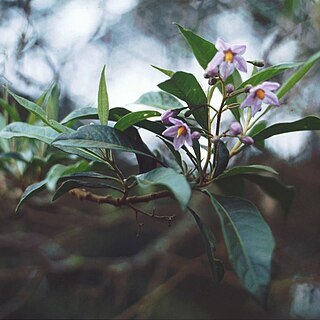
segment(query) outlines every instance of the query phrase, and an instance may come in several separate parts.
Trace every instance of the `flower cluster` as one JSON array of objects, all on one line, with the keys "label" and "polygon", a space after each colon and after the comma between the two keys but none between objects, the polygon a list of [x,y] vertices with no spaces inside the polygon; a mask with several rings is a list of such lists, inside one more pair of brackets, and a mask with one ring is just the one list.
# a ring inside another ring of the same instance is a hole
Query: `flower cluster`
[{"label": "flower cluster", "polygon": [[[209,86],[220,80],[225,89],[225,94],[224,101],[232,95],[243,93],[248,94],[242,103],[235,106],[243,109],[248,107],[252,109],[248,116],[253,118],[261,109],[263,104],[267,104],[277,106],[281,105],[275,93],[271,92],[281,87],[279,83],[266,81],[256,86],[248,85],[243,89],[237,91],[232,83],[226,83],[226,79],[233,73],[235,69],[243,72],[247,72],[247,62],[242,56],[246,50],[246,46],[241,44],[233,45],[229,44],[218,38],[215,44],[217,51],[205,70],[204,78],[209,78]],[[188,125],[184,122],[175,118],[180,111],[174,110],[168,110],[161,115],[161,121],[167,125],[174,124],[163,132],[164,136],[173,138],[174,149],[178,150],[186,143],[192,147],[192,139],[200,139],[200,133],[196,131],[192,133]],[[247,135],[248,127],[248,122],[244,127],[238,122],[233,122],[228,130],[230,137],[237,137],[243,145],[252,145],[254,142],[253,138]],[[225,136],[227,135],[223,134],[214,136],[213,141]],[[250,61],[250,63],[257,65],[262,66],[261,62],[256,62]],[[221,112],[224,108],[220,108]]]}]

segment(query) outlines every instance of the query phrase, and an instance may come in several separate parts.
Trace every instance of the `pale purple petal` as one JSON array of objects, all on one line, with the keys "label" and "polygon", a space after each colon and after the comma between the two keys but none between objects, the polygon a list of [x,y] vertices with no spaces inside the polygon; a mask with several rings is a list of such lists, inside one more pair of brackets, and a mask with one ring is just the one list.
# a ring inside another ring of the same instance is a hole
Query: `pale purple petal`
[{"label": "pale purple petal", "polygon": [[209,75],[210,76],[214,76],[216,72],[217,67],[224,61],[224,53],[220,52],[217,52],[215,56],[213,58],[209,63],[205,71],[205,73]]},{"label": "pale purple petal", "polygon": [[280,84],[276,82],[264,82],[261,84],[261,88],[266,91],[268,91],[277,90],[280,86]]},{"label": "pale purple petal", "polygon": [[236,54],[241,55],[246,51],[246,45],[232,45],[231,47],[231,51]]},{"label": "pale purple petal", "polygon": [[276,95],[273,93],[269,91],[267,92],[265,92],[265,98],[263,100],[264,103],[271,104],[277,106],[281,105],[280,104],[278,99]]},{"label": "pale purple petal", "polygon": [[240,107],[243,108],[253,105],[256,99],[255,98],[255,92],[251,92],[253,93],[249,93],[248,95],[242,103],[241,103]]},{"label": "pale purple petal", "polygon": [[262,89],[263,89],[262,85],[261,84],[256,86],[255,86],[251,88],[249,92],[251,93],[255,93],[257,90]]},{"label": "pale purple petal", "polygon": [[185,136],[181,135],[179,137],[175,138],[174,139],[173,143],[175,150],[179,150],[181,148],[185,141]]},{"label": "pale purple petal", "polygon": [[259,111],[261,110],[262,102],[263,101],[259,99],[255,99],[254,103],[252,105],[252,117]]},{"label": "pale purple petal", "polygon": [[246,60],[241,56],[238,55],[234,56],[234,61],[235,65],[238,70],[243,72],[247,72],[247,64]]},{"label": "pale purple petal", "polygon": [[189,146],[192,146],[193,145],[192,140],[192,136],[190,132],[185,135],[185,140]]},{"label": "pale purple petal", "polygon": [[234,65],[235,64],[224,61],[225,62],[221,63],[219,71],[220,71],[220,75],[223,80],[225,80],[233,73],[234,69]]},{"label": "pale purple petal", "polygon": [[177,111],[170,110],[166,110],[168,111],[163,112],[161,116],[161,121],[165,124],[170,124],[170,122],[169,118],[171,117],[175,117],[177,115]]},{"label": "pale purple petal", "polygon": [[254,144],[254,141],[252,137],[248,136],[242,138],[242,143],[245,145],[250,145]]},{"label": "pale purple petal", "polygon": [[180,126],[184,125],[184,122],[178,119],[170,117],[169,120],[170,122],[176,126]]},{"label": "pale purple petal", "polygon": [[217,38],[215,45],[216,49],[219,51],[224,51],[230,49],[231,46],[229,46],[231,45],[225,42],[220,38]]},{"label": "pale purple petal", "polygon": [[177,133],[177,132],[179,128],[178,126],[173,126],[168,128],[162,132],[162,135],[168,137],[176,137]]}]

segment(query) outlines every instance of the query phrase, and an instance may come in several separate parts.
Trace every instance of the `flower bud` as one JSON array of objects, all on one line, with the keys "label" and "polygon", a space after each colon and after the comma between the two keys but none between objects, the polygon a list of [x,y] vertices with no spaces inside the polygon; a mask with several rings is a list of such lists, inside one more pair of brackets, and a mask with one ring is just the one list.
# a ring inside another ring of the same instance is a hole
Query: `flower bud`
[{"label": "flower bud", "polygon": [[234,85],[230,83],[228,84],[227,84],[225,88],[227,93],[232,93],[234,90]]},{"label": "flower bud", "polygon": [[213,136],[213,143],[218,143],[220,141],[220,137],[219,136],[215,136],[214,138]]},{"label": "flower bud", "polygon": [[169,124],[171,123],[169,119],[169,118],[173,118],[176,117],[177,113],[177,111],[172,110],[168,110],[164,112],[163,112],[161,116],[161,121],[165,124]]},{"label": "flower bud", "polygon": [[246,85],[244,91],[246,92],[244,93],[249,93],[250,89],[251,91],[252,85],[248,84],[250,85]]},{"label": "flower bud", "polygon": [[230,129],[229,132],[231,135],[236,136],[242,133],[242,127],[240,123],[238,122],[234,122],[230,125]]},{"label": "flower bud", "polygon": [[246,136],[241,139],[241,140],[244,145],[252,145],[254,142],[253,138],[249,136]]},{"label": "flower bud", "polygon": [[192,139],[199,140],[201,136],[200,132],[196,131],[194,131],[193,133],[192,131],[191,137]]},{"label": "flower bud", "polygon": [[265,64],[264,61],[258,60],[254,60],[256,61],[252,61],[248,62],[255,66],[258,67],[264,67]]},{"label": "flower bud", "polygon": [[207,69],[204,75],[204,78],[208,78],[215,77],[218,75],[219,71],[217,67],[212,69]]},{"label": "flower bud", "polygon": [[210,86],[214,85],[217,81],[217,79],[213,77],[211,77],[210,79],[209,77],[208,83]]}]

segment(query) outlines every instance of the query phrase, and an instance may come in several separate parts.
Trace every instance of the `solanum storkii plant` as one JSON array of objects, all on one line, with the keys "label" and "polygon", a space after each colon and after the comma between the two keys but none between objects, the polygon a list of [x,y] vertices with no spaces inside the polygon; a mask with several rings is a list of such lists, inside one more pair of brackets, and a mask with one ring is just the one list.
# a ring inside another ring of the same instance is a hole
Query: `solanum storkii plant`
[{"label": "solanum storkii plant", "polygon": [[[263,165],[228,166],[229,160],[249,148],[257,147],[262,149],[264,140],[278,134],[295,131],[320,129],[320,119],[315,116],[309,116],[294,122],[280,123],[269,126],[266,120],[259,120],[273,108],[286,108],[281,102],[281,98],[304,76],[320,57],[320,53],[316,53],[305,62],[280,64],[264,68],[262,62],[245,60],[246,45],[240,44],[229,44],[218,38],[214,44],[178,25],[180,31],[191,48],[203,71],[204,77],[208,79],[208,88],[205,92],[193,74],[180,71],[175,72],[157,67],[168,79],[157,86],[163,91],[146,93],[134,102],[154,109],[132,112],[124,108],[110,108],[105,78],[105,67],[101,75],[98,93],[98,108],[89,107],[77,109],[59,122],[50,118],[41,107],[11,92],[12,96],[19,104],[38,117],[41,123],[27,126],[23,123],[13,122],[1,131],[1,137],[8,138],[24,136],[40,140],[58,149],[85,159],[88,166],[79,166],[77,162],[51,170],[50,175],[30,186],[25,191],[17,208],[29,198],[45,188],[54,189],[53,201],[67,192],[81,199],[121,207],[129,207],[136,213],[171,224],[176,215],[161,215],[157,209],[149,213],[141,204],[165,198],[171,198],[179,203],[182,212],[192,214],[203,237],[214,282],[223,278],[223,263],[215,257],[215,241],[213,230],[207,224],[208,212],[217,213],[230,259],[236,273],[246,289],[250,291],[257,300],[264,303],[270,277],[271,262],[275,243],[271,230],[256,207],[249,201],[239,196],[234,196],[234,183],[245,179],[258,185],[267,193],[278,200],[286,212],[289,208],[293,190],[280,182],[274,169]],[[121,151],[135,153],[140,171],[127,177],[118,164],[114,153]],[[140,136],[139,127],[149,131],[163,142],[169,153],[151,152]],[[194,193],[208,198],[213,208],[203,213],[190,199]],[[272,78],[290,69],[296,69],[282,84]],[[78,126],[81,119],[100,119],[100,124],[94,123]],[[248,73],[248,62],[254,66],[252,74],[244,82],[240,75]],[[221,129],[224,117],[230,111],[234,118]],[[222,94],[219,102],[212,99],[215,89]],[[212,192],[222,185],[224,192]],[[91,190],[97,189],[105,191],[97,193]]]}]

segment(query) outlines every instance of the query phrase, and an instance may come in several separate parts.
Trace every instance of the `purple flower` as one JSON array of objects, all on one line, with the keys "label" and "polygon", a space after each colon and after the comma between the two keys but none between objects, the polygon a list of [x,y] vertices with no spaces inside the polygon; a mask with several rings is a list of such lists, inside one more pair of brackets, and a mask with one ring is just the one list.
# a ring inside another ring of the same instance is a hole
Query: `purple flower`
[{"label": "purple flower", "polygon": [[246,136],[241,139],[241,140],[244,145],[252,145],[254,142],[253,138],[249,136]]},{"label": "purple flower", "polygon": [[209,63],[204,74],[210,77],[214,75],[214,73],[219,65],[219,69],[220,75],[223,80],[227,79],[228,76],[232,74],[236,67],[239,71],[247,72],[247,64],[245,60],[241,55],[246,51],[246,45],[231,45],[223,41],[222,39],[218,38],[215,44],[218,51],[211,61]]},{"label": "purple flower", "polygon": [[276,106],[280,105],[279,101],[276,95],[270,91],[277,90],[280,86],[280,84],[276,82],[263,82],[263,83],[257,86],[253,87],[249,90],[249,93],[245,100],[241,103],[240,107],[243,108],[251,106],[252,108],[252,116],[254,116],[257,112],[261,110],[262,103],[271,104]]},{"label": "purple flower", "polygon": [[187,124],[180,120],[173,118],[169,118],[169,121],[174,125],[168,128],[162,133],[164,136],[173,138],[173,143],[175,150],[179,150],[186,141],[189,146],[192,146],[192,138],[191,131]]},{"label": "purple flower", "polygon": [[242,133],[243,130],[241,124],[238,122],[233,122],[230,126],[229,132],[231,135],[236,136]]},{"label": "purple flower", "polygon": [[163,112],[161,116],[161,121],[165,124],[170,124],[170,120],[168,120],[172,117],[176,117],[177,113],[177,111],[173,110],[168,110],[164,112]]}]

